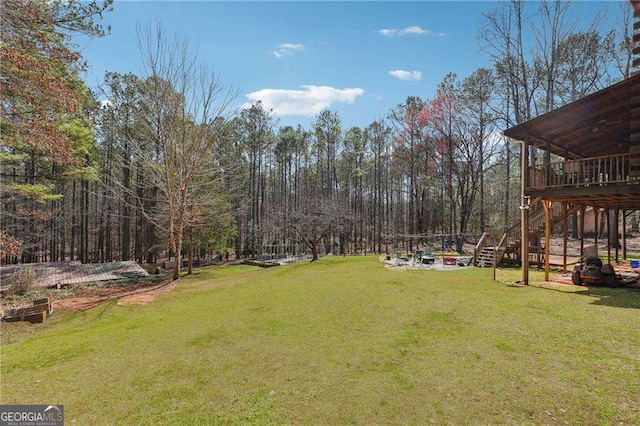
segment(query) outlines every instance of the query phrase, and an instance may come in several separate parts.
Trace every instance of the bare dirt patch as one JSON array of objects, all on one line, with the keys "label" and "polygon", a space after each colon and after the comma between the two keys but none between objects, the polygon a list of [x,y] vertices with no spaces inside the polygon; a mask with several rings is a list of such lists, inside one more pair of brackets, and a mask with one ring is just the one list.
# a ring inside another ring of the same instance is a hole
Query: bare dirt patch
[{"label": "bare dirt patch", "polygon": [[143,305],[152,302],[161,294],[172,291],[175,287],[178,281],[167,281],[159,284],[151,285],[147,283],[139,284],[123,287],[92,287],[80,288],[68,297],[58,299],[53,301],[54,310],[57,308],[66,308],[78,311],[85,311],[111,300],[117,300],[117,305],[121,305],[139,304]]}]

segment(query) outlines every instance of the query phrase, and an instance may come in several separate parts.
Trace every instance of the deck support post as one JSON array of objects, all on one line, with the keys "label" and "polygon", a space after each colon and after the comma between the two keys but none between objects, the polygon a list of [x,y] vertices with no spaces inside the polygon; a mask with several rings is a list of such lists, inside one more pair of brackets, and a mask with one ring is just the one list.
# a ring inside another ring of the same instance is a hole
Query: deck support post
[{"label": "deck support post", "polygon": [[606,210],[605,208],[605,213],[607,224],[607,263],[610,263],[611,257],[611,231],[612,233],[611,224],[610,210],[608,207]]},{"label": "deck support post", "polygon": [[563,214],[564,218],[563,227],[563,274],[567,272],[567,251],[568,229],[568,213],[569,207],[568,203],[562,203]]},{"label": "deck support post", "polygon": [[627,227],[626,222],[627,214],[626,210],[622,210],[622,243],[623,259],[626,260],[627,258],[627,253],[626,234],[626,229]]},{"label": "deck support post", "polygon": [[549,281],[549,267],[550,239],[551,228],[550,221],[550,213],[552,201],[542,200],[542,204],[545,217],[545,242],[544,263],[545,281]]},{"label": "deck support post", "polygon": [[594,227],[595,235],[594,239],[595,247],[595,256],[598,257],[599,255],[598,244],[598,240],[600,229],[599,230],[600,213],[599,209],[595,207],[593,207],[594,215]]},{"label": "deck support post", "polygon": [[584,245],[585,225],[585,217],[586,209],[584,205],[580,205],[580,257],[584,257]]},{"label": "deck support post", "polygon": [[526,195],[526,191],[528,186],[528,166],[529,136],[527,135],[521,146],[521,223],[521,254],[522,276],[521,282],[525,285],[529,285],[529,200]]},{"label": "deck support post", "polygon": [[616,262],[619,262],[619,250],[620,246],[618,238],[618,227],[620,214],[623,210],[616,210],[615,213],[615,218],[614,222],[616,226],[615,227],[614,231],[616,235],[615,236],[616,241],[615,252],[615,256]]}]

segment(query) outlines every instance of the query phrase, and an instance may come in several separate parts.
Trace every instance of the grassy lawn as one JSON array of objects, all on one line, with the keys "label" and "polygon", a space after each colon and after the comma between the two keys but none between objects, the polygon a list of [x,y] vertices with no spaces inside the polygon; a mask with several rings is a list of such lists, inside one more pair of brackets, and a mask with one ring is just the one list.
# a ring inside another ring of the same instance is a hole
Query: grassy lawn
[{"label": "grassy lawn", "polygon": [[[23,325],[25,337],[2,348],[2,403],[64,404],[67,424],[226,424],[230,423],[381,424],[556,424],[640,424],[640,292],[621,289],[514,287],[492,281],[492,270],[428,271],[393,271],[384,269],[376,256],[326,259],[268,269],[241,266],[204,269],[185,279],[172,291],[147,306],[118,306],[112,302],[83,313],[57,312],[47,325]],[[15,325],[3,324],[3,331]]]}]

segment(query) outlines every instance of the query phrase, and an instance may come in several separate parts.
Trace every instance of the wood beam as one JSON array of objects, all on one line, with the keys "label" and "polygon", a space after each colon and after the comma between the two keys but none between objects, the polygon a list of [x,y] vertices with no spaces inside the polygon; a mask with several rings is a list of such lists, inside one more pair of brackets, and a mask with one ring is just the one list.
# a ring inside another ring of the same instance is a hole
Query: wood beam
[{"label": "wood beam", "polygon": [[[563,150],[565,154],[570,154],[571,159],[579,159],[586,158],[585,155],[568,148],[563,145],[557,144],[549,141],[550,139],[545,138],[531,135],[530,140],[535,141],[541,145],[545,144],[549,144],[553,149],[558,151]],[[565,157],[566,158],[569,156]]]}]

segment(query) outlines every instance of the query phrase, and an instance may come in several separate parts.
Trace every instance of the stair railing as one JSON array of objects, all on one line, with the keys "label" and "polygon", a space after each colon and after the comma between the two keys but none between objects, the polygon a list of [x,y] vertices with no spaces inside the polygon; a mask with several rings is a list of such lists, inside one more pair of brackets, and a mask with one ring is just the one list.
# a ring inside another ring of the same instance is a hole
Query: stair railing
[{"label": "stair railing", "polygon": [[[495,251],[494,260],[500,262],[508,251],[510,247],[516,252],[518,257],[521,257],[521,250],[518,244],[522,241],[521,228],[521,222],[519,221],[504,232],[490,227],[481,237],[474,250],[474,265],[478,263],[479,256],[483,249],[492,243]],[[544,231],[545,223],[545,217],[543,207],[537,202],[541,200],[538,198],[532,201],[531,206],[536,206],[530,210],[529,227],[527,238],[527,244],[542,231]],[[561,203],[553,203],[549,213],[552,226],[556,224],[565,217],[565,211]],[[570,214],[578,210],[579,206],[575,206],[566,213]]]},{"label": "stair railing", "polygon": [[495,243],[500,236],[503,235],[501,231],[494,228],[488,228],[483,234],[477,244],[474,250],[474,265],[477,265],[479,257],[482,252],[487,246],[491,245],[495,247]]},{"label": "stair railing", "polygon": [[475,247],[474,252],[473,265],[477,265],[479,255],[485,247],[488,239],[489,237],[489,233],[485,231],[482,235]]}]

